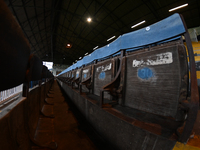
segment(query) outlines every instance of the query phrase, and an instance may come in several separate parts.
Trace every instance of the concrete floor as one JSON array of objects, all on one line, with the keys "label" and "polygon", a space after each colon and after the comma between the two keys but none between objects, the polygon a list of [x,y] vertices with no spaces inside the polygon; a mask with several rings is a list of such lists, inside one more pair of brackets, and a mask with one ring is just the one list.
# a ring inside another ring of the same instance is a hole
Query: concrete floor
[{"label": "concrete floor", "polygon": [[[54,103],[54,105],[49,105],[45,104],[43,108],[43,112],[46,114],[50,115],[54,114],[55,118],[40,117],[35,138],[36,141],[40,141],[42,143],[47,143],[54,142],[54,141],[58,144],[57,150],[96,150],[97,148],[90,139],[87,135],[79,126],[80,126],[77,120],[70,109],[70,108],[65,99],[56,81],[54,81],[54,83],[51,89],[49,94],[49,98],[46,100],[50,103]],[[34,147],[31,149],[35,149],[48,150],[48,148],[44,148]]]}]

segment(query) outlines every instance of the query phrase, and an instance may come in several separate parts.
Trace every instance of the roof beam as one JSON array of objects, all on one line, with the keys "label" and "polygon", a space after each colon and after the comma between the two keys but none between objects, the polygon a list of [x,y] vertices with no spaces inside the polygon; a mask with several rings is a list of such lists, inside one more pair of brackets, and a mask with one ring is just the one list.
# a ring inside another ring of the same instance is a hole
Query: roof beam
[{"label": "roof beam", "polygon": [[158,22],[160,19],[160,18],[155,9],[155,8],[151,3],[151,1],[147,0],[149,1],[146,1],[142,0],[142,1],[148,8],[154,16]]},{"label": "roof beam", "polygon": [[[23,6],[24,11],[27,19],[30,27],[32,31],[32,26],[28,17],[27,10],[26,12],[25,4],[24,0],[22,0]],[[33,32],[36,43],[37,41],[38,43],[36,36],[35,38],[35,34]],[[35,48],[34,47],[34,49],[35,49]]]},{"label": "roof beam", "polygon": [[[108,14],[112,14],[114,11],[115,10],[119,7],[121,6],[119,5],[122,5],[126,0],[122,2],[113,10],[108,12],[110,13]],[[85,37],[85,38],[92,32],[94,28],[98,28],[96,27],[101,23],[99,23],[94,27],[90,30],[90,31]],[[105,19],[109,16],[105,16],[107,17],[103,17],[105,18],[100,21],[106,20]],[[88,44],[87,42],[84,47]],[[81,33],[80,31],[80,35],[83,31],[83,29]],[[114,21],[112,24],[115,23]],[[105,30],[104,28],[103,32]],[[102,30],[101,33],[103,33]],[[110,24],[109,26],[111,26]],[[106,1],[105,0],[105,2],[106,2]],[[105,7],[104,6],[104,8],[105,8]]]},{"label": "roof beam", "polygon": [[[42,39],[41,31],[38,19],[37,10],[36,12],[36,7],[34,7],[35,13],[37,23],[38,31],[39,29],[40,40],[40,44],[42,41],[43,47],[45,47],[44,43]],[[35,0],[33,0],[34,6],[36,6]],[[38,45],[39,45],[39,44],[38,43]]]},{"label": "roof beam", "polygon": [[[76,6],[75,10],[72,16],[72,18],[68,26],[68,28],[66,34],[67,35],[69,27],[70,27],[73,19],[75,15],[74,15],[76,12],[81,2],[82,1],[79,1],[78,6]],[[61,43],[64,44],[64,41]],[[70,0],[70,2],[71,2],[71,1]],[[68,7],[69,9],[69,6]]]},{"label": "roof beam", "polygon": [[[63,20],[61,32],[61,34],[64,26],[65,25],[63,25],[65,21],[67,14],[65,14],[65,16]],[[70,0],[68,5],[67,10],[67,12],[71,3],[71,0]],[[58,25],[57,29],[59,27]],[[59,40],[60,40],[60,39],[59,38]]]},{"label": "roof beam", "polygon": [[23,31],[25,35],[29,42],[34,48],[35,50],[35,48],[32,43],[32,42],[29,38],[27,34],[24,30],[24,28],[22,28],[22,24],[21,24],[16,12],[13,6],[12,7],[12,2],[13,1],[9,0],[10,5],[15,17],[16,17],[16,18],[18,22],[21,27],[21,28]]},{"label": "roof beam", "polygon": [[59,0],[55,1],[57,0],[53,0],[52,4],[51,19],[51,33],[52,31],[51,38],[51,52],[52,60],[53,62],[53,58],[54,44],[54,34],[56,24],[55,26],[55,24],[58,19],[58,12],[56,12],[57,7],[61,5],[61,0]]}]

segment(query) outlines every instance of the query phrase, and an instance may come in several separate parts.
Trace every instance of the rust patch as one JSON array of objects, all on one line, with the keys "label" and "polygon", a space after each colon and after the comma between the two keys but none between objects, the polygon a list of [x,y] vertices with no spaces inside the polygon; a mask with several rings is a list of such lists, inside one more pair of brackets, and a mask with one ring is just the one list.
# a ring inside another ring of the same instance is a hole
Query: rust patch
[{"label": "rust patch", "polygon": [[187,144],[191,146],[198,147],[200,148],[200,135],[196,135],[192,134],[189,139]]}]

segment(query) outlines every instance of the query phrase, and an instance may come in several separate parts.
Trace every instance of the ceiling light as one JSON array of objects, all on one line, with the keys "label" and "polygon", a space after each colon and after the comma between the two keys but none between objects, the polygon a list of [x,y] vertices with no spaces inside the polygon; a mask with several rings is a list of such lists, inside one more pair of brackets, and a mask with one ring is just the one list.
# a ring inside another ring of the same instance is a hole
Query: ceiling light
[{"label": "ceiling light", "polygon": [[107,40],[108,41],[109,41],[115,38],[115,36],[112,37]]},{"label": "ceiling light", "polygon": [[94,50],[98,48],[99,47],[97,46],[92,49]]},{"label": "ceiling light", "polygon": [[68,43],[67,45],[66,43],[66,48],[71,48],[72,46],[72,45]]},{"label": "ceiling light", "polygon": [[145,23],[145,19],[144,21],[142,21],[132,26],[131,28],[133,28],[140,25],[141,24]]},{"label": "ceiling light", "polygon": [[82,57],[79,57],[80,60]]},{"label": "ceiling light", "polygon": [[89,53],[87,52],[85,55],[87,55]]},{"label": "ceiling light", "polygon": [[74,61],[77,62],[77,60]]},{"label": "ceiling light", "polygon": [[87,21],[90,22],[93,20],[89,17],[88,19],[87,17]]},{"label": "ceiling light", "polygon": [[184,4],[184,5],[179,6],[169,10],[169,12],[182,8],[188,6],[188,4]]}]

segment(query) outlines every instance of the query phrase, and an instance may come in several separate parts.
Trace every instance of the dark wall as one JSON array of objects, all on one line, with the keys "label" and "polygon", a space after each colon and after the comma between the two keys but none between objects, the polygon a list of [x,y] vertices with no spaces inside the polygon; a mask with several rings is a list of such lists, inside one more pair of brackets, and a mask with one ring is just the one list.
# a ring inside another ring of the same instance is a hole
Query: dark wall
[{"label": "dark wall", "polygon": [[97,105],[93,100],[84,95],[80,95],[78,91],[73,89],[69,86],[61,81],[58,81],[58,82],[62,88],[72,101],[93,127],[100,135],[116,149],[125,150],[125,149],[129,150],[133,149],[137,150],[138,149],[153,149],[157,150],[159,149],[168,150],[173,149],[174,145],[175,145],[176,141],[161,136],[150,132],[141,128],[136,124],[136,120],[121,114],[117,112],[112,108],[102,108]]},{"label": "dark wall", "polygon": [[12,105],[7,107],[11,107],[7,109],[8,113],[0,119],[0,149],[3,150],[31,150],[31,146],[33,145],[31,139],[34,138],[36,127],[37,129],[38,118],[39,120],[40,111],[44,102],[44,99],[46,94],[50,88],[52,84],[51,80],[49,82],[38,87],[33,88],[29,93],[27,97],[21,97],[21,96],[16,100],[17,104],[12,108],[11,109]]}]

